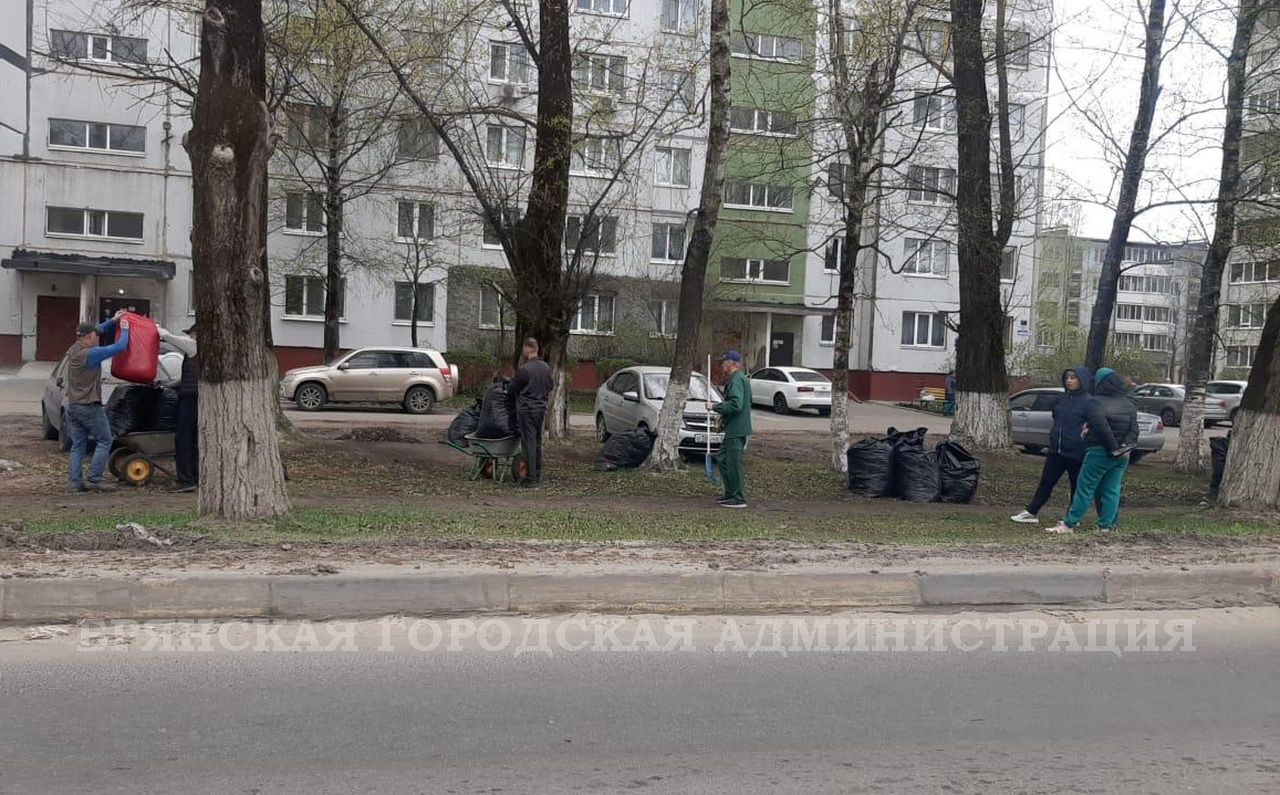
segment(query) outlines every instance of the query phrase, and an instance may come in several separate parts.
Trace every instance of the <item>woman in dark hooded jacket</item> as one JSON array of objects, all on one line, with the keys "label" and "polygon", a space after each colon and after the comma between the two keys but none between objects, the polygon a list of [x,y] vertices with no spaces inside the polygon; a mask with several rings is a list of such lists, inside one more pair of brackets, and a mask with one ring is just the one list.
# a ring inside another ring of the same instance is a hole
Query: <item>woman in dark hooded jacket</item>
[{"label": "woman in dark hooded jacket", "polygon": [[1097,495],[1099,502],[1098,526],[1103,533],[1114,529],[1118,516],[1123,480],[1129,464],[1129,454],[1136,444],[1139,434],[1136,399],[1132,398],[1129,380],[1109,368],[1100,368],[1087,422],[1086,453],[1074,496],[1067,516],[1049,532],[1072,533]]},{"label": "woman in dark hooded jacket", "polygon": [[1025,510],[1010,517],[1015,523],[1038,524],[1038,513],[1050,497],[1064,473],[1068,475],[1073,495],[1076,491],[1078,478],[1087,449],[1083,437],[1083,430],[1087,422],[1091,392],[1093,387],[1093,372],[1085,366],[1077,366],[1062,372],[1062,383],[1065,393],[1053,408],[1053,425],[1050,435],[1049,446],[1037,491]]}]

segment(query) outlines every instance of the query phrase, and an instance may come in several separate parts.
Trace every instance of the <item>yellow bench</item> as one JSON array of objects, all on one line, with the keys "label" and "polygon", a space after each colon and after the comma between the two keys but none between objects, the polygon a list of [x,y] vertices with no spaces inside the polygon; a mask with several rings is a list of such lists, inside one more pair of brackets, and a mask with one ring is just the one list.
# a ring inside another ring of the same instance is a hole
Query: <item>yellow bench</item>
[{"label": "yellow bench", "polygon": [[921,402],[940,401],[946,401],[946,389],[938,387],[925,387],[921,389],[919,398]]}]

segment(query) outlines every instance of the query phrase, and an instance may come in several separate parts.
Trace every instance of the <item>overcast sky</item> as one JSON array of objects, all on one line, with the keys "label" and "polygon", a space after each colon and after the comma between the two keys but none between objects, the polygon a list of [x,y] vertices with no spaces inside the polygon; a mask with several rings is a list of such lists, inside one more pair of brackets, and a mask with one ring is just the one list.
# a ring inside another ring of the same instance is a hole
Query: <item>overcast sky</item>
[{"label": "overcast sky", "polygon": [[[1143,26],[1138,0],[1055,0],[1054,66],[1050,83],[1050,121],[1045,194],[1076,203],[1080,211],[1079,231],[1086,236],[1105,238],[1109,235],[1120,163],[1116,149],[1126,147],[1135,116],[1141,78]],[[1150,158],[1138,207],[1151,203],[1214,196],[1221,158],[1220,141],[1225,72],[1224,58],[1192,31],[1188,18],[1213,44],[1228,50],[1232,31],[1230,16],[1223,13],[1224,0],[1169,0],[1170,46],[1162,74],[1163,91],[1155,125],[1156,135],[1172,130]],[[1129,239],[1171,241],[1202,238],[1210,233],[1211,207],[1166,207],[1140,216]]]}]

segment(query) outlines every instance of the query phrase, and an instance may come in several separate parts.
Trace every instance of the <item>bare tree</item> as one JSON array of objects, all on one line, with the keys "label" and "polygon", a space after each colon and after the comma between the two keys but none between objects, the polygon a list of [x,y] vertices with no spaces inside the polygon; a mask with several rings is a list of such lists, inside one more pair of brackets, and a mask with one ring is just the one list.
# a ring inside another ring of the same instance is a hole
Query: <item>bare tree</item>
[{"label": "bare tree", "polygon": [[202,19],[200,75],[193,110],[193,126],[185,142],[192,166],[194,205],[192,253],[197,283],[196,310],[201,346],[201,446],[199,508],[204,515],[222,519],[276,518],[289,511],[275,425],[277,394],[270,353],[263,339],[263,273],[260,267],[263,243],[260,214],[263,210],[266,169],[276,141],[265,89],[265,40],[260,0],[206,0]]},{"label": "bare tree", "polygon": [[1275,453],[1280,447],[1280,299],[1276,300],[1268,312],[1259,345],[1250,371],[1249,380],[1233,425],[1233,435],[1219,496],[1219,505],[1257,511],[1273,511],[1280,507],[1280,458]]},{"label": "bare tree", "polygon": [[708,147],[705,160],[699,205],[694,217],[694,227],[682,266],[676,344],[666,396],[658,421],[658,438],[647,465],[651,470],[661,471],[678,468],[680,462],[679,443],[691,378],[700,339],[707,267],[723,198],[725,157],[729,135],[729,110],[731,101],[728,0],[712,0],[710,28],[710,97]]}]

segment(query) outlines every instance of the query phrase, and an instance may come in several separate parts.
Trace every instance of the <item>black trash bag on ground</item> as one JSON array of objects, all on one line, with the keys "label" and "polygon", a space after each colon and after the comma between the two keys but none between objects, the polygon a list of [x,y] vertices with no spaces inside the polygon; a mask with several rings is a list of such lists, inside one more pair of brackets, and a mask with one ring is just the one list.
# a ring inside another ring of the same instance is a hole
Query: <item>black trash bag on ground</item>
[{"label": "black trash bag on ground", "polygon": [[891,496],[893,483],[893,446],[888,438],[866,438],[852,444],[847,450],[848,488],[855,494],[866,497]]},{"label": "black trash bag on ground", "polygon": [[106,411],[113,435],[118,437],[128,433],[151,431],[158,418],[163,389],[157,386],[138,384],[124,384],[114,389],[107,403]]},{"label": "black trash bag on ground", "polygon": [[446,437],[448,441],[464,448],[470,444],[465,436],[476,432],[480,425],[481,409],[481,401],[477,400],[476,404],[459,412],[449,426]]},{"label": "black trash bag on ground", "polygon": [[1230,444],[1230,434],[1226,437],[1218,437],[1210,438],[1209,443],[1211,451],[1211,459],[1212,465],[1210,487],[1210,499],[1215,501],[1218,495],[1225,468],[1226,461]]},{"label": "black trash bag on ground", "polygon": [[157,412],[151,431],[176,432],[177,428],[180,396],[177,390],[168,387],[161,389],[161,394],[158,403]]},{"label": "black trash bag on ground", "polygon": [[640,467],[647,459],[653,448],[656,437],[645,430],[638,429],[629,432],[613,435],[604,444],[594,462],[595,469],[599,471],[610,471],[620,469]]},{"label": "black trash bag on ground", "polygon": [[897,432],[891,429],[893,452],[894,493],[902,499],[913,502],[933,502],[939,499],[941,491],[940,473],[937,453],[924,449],[925,427],[913,431]]},{"label": "black trash bag on ground", "polygon": [[936,448],[940,477],[940,500],[946,503],[969,503],[973,500],[979,483],[981,462],[961,445],[953,442],[941,442]]},{"label": "black trash bag on ground", "polygon": [[510,379],[502,378],[497,380],[485,395],[482,402],[476,434],[479,438],[490,439],[499,439],[509,437],[515,434],[514,419],[510,414],[507,404],[507,395]]}]

